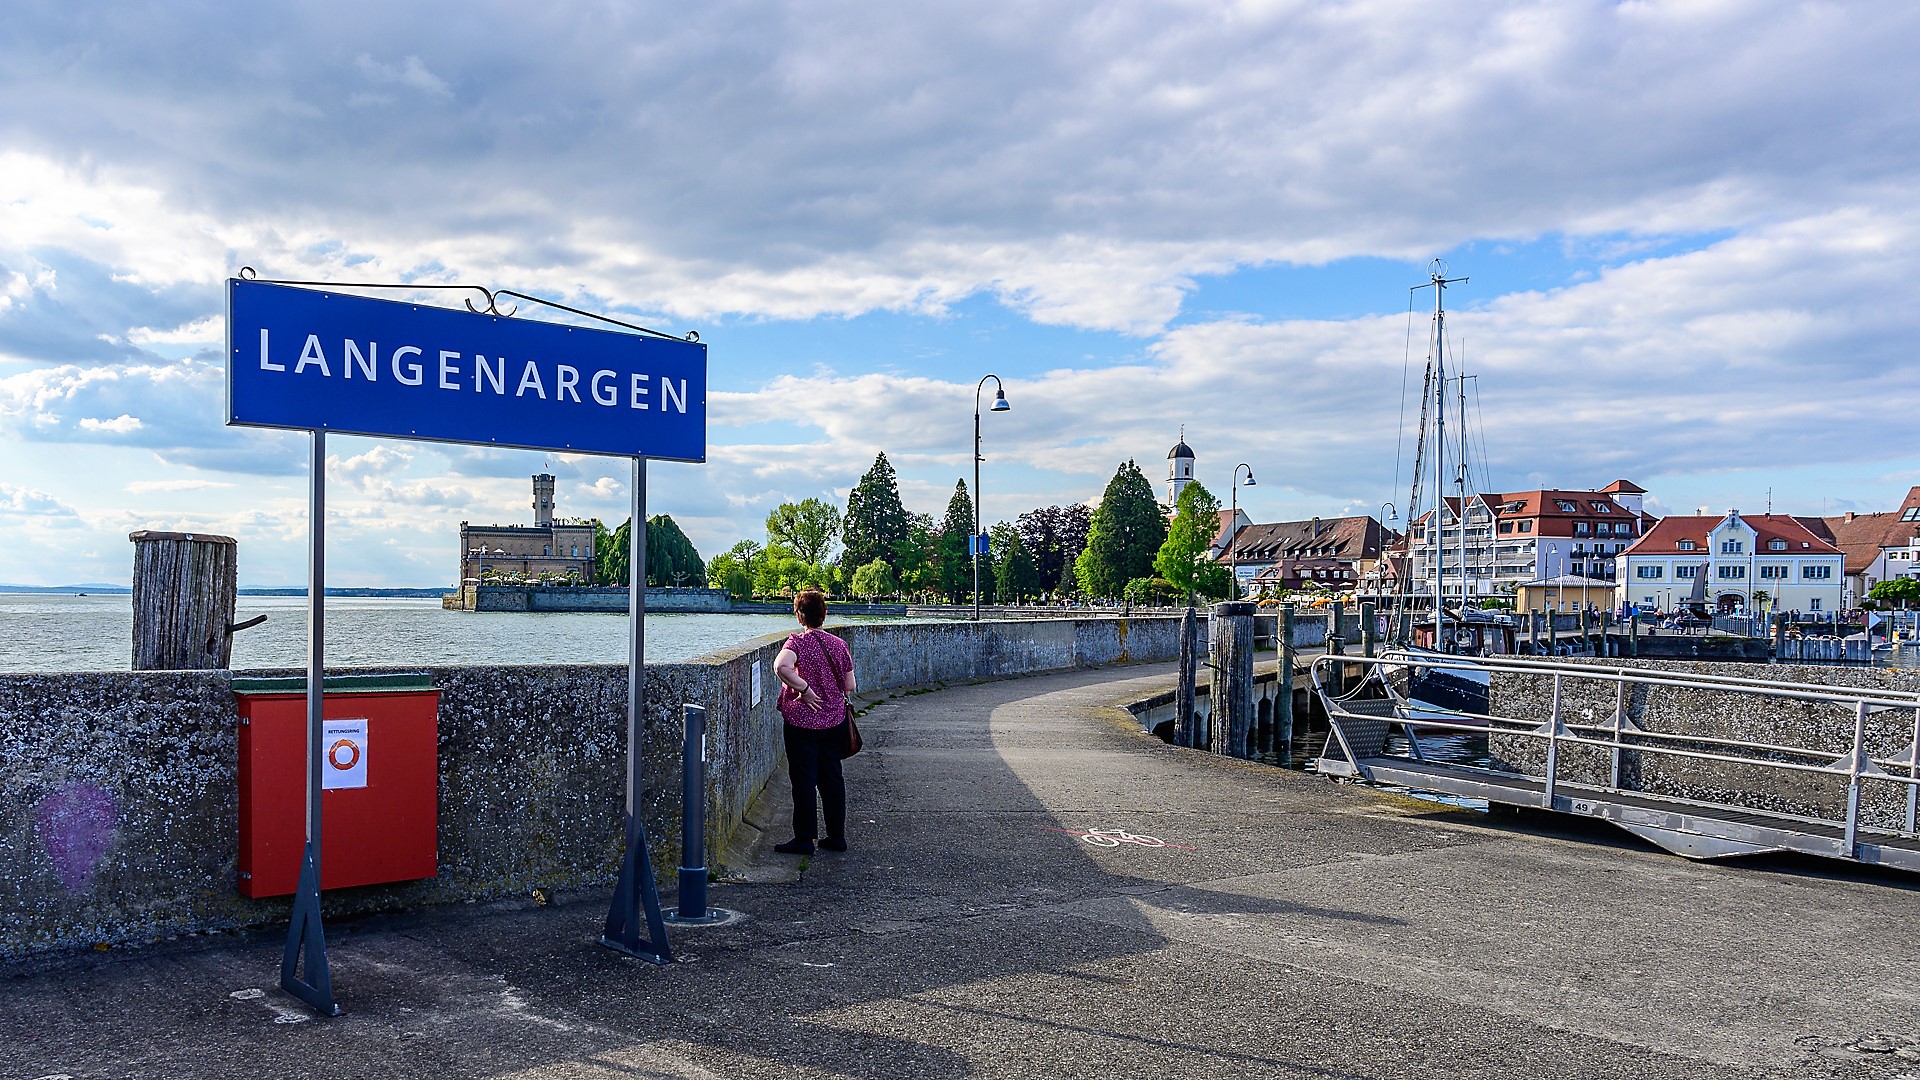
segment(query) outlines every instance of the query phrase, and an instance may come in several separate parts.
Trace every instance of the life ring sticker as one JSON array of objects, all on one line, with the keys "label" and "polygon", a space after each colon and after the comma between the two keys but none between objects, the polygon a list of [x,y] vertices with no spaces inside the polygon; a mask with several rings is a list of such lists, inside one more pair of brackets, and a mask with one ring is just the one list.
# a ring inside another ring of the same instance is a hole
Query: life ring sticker
[{"label": "life ring sticker", "polygon": [[325,766],[322,771],[322,786],[324,790],[365,788],[367,784],[368,738],[368,721],[364,718],[326,720],[323,724],[322,741]]},{"label": "life ring sticker", "polygon": [[328,762],[335,770],[350,770],[358,764],[361,756],[360,748],[354,740],[344,738],[335,741],[328,751]]}]

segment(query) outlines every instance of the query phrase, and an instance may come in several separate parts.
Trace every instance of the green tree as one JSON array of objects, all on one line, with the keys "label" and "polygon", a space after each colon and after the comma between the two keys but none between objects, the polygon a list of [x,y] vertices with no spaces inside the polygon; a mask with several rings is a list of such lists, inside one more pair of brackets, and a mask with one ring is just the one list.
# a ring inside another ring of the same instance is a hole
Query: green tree
[{"label": "green tree", "polygon": [[1094,511],[1085,548],[1075,562],[1076,575],[1082,591],[1091,597],[1119,598],[1130,581],[1152,576],[1154,559],[1166,537],[1167,525],[1147,479],[1131,459],[1121,465],[1107,485],[1098,507]]},{"label": "green tree", "polygon": [[1225,597],[1229,588],[1229,569],[1212,558],[1211,545],[1219,531],[1220,503],[1199,481],[1185,484],[1178,497],[1175,514],[1153,564],[1160,577],[1171,585],[1175,595],[1191,603],[1196,596]]},{"label": "green tree", "polygon": [[652,516],[647,522],[647,545],[646,558],[647,584],[651,586],[675,586],[703,582],[706,578],[706,564],[695,547],[669,515]]},{"label": "green tree", "polygon": [[625,585],[629,584],[630,544],[631,531],[629,523],[624,523],[617,529],[609,531],[604,524],[596,520],[595,543],[595,579],[601,585]]},{"label": "green tree", "polygon": [[792,594],[806,588],[824,585],[824,571],[820,567],[806,563],[789,550],[776,544],[768,547],[757,562],[753,580],[755,591],[764,594]]},{"label": "green tree", "polygon": [[872,466],[850,493],[842,526],[842,539],[847,564],[859,567],[877,558],[892,561],[897,548],[910,539],[910,519],[901,502],[896,474],[884,454],[880,452]]},{"label": "green tree", "polygon": [[997,603],[1020,603],[1039,595],[1041,580],[1034,560],[1027,549],[1021,533],[1014,523],[1002,522],[989,529],[995,599]]},{"label": "green tree", "polygon": [[1868,590],[1868,598],[1881,603],[1896,603],[1905,608],[1920,604],[1920,580],[1904,577],[1885,580],[1877,583]]},{"label": "green tree", "polygon": [[782,503],[769,514],[765,522],[769,543],[784,546],[805,562],[816,565],[824,565],[834,542],[841,532],[842,519],[837,507],[814,498],[808,498],[798,503]]},{"label": "green tree", "polygon": [[1041,581],[1052,583],[1061,581],[1064,572],[1084,549],[1093,509],[1082,502],[1068,505],[1042,507],[1020,515],[1016,526],[1035,565]]},{"label": "green tree", "polygon": [[850,587],[852,594],[870,599],[880,596],[894,595],[899,587],[892,569],[885,560],[875,559],[857,569],[852,576]]},{"label": "green tree", "polygon": [[[973,585],[973,566],[968,551],[968,541],[973,529],[973,505],[964,480],[959,480],[949,503],[936,540],[935,587],[952,604],[970,596]],[[987,585],[983,578],[983,593]]]},{"label": "green tree", "polygon": [[908,534],[906,539],[895,545],[891,562],[900,588],[909,595],[924,595],[935,588],[934,562],[936,557],[938,529],[930,515],[912,512],[908,518]]}]

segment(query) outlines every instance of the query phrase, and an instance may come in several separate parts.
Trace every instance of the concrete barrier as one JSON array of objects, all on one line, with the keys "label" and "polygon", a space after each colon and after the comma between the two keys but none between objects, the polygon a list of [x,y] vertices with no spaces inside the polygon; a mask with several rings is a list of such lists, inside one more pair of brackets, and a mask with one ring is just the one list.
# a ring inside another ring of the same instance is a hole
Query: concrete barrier
[{"label": "concrete barrier", "polygon": [[[276,923],[287,918],[287,902],[247,900],[236,892],[237,730],[230,671],[0,675],[0,939],[0,960],[91,943],[147,940],[175,933]],[[625,667],[616,665],[374,668],[356,671],[426,671],[443,690],[439,715],[439,876],[429,881],[331,891],[325,903],[333,915],[524,893],[532,889],[610,884],[618,869],[625,755]],[[785,635],[773,635],[685,662],[648,666],[644,816],[658,870],[669,880],[679,857],[679,715],[685,702],[707,706],[710,737],[708,843],[716,851],[783,759],[772,664]],[[850,641],[863,694],[1177,655],[1179,618],[1092,618],[1024,622],[861,624],[828,628]]]}]

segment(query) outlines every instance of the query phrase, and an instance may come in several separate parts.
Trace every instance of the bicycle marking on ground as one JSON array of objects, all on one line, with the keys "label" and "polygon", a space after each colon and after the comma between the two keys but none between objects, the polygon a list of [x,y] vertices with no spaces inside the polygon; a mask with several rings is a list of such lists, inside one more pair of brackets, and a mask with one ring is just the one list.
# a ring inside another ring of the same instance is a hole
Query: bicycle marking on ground
[{"label": "bicycle marking on ground", "polygon": [[1198,850],[1193,847],[1169,842],[1153,836],[1132,833],[1122,828],[1114,828],[1081,830],[1041,826],[1042,831],[1060,832],[1077,837],[1091,846],[1107,848],[1119,848],[1123,843],[1145,848],[1167,848],[1189,851]]}]

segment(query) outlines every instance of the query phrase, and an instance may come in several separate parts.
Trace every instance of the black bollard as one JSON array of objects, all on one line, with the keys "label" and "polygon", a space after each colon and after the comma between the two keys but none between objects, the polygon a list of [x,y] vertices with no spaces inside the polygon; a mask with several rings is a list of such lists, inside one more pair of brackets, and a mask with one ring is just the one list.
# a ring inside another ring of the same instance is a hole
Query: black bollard
[{"label": "black bollard", "polygon": [[677,909],[665,916],[667,921],[682,925],[715,923],[726,918],[731,914],[708,906],[708,870],[705,864],[705,818],[706,710],[702,705],[684,705],[682,846]]}]

